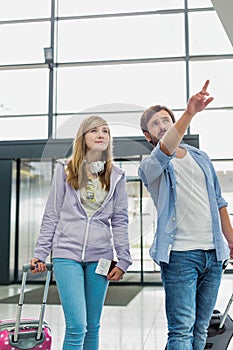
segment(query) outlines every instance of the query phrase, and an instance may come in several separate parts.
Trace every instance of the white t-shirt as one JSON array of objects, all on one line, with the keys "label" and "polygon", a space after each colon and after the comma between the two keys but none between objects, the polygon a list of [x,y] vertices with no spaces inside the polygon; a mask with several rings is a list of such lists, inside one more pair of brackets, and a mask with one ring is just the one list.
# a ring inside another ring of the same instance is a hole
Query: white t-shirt
[{"label": "white t-shirt", "polygon": [[176,190],[177,196],[176,209],[177,229],[172,250],[177,250],[181,251],[199,249],[206,250],[215,248],[213,240],[212,222],[209,201],[206,185],[205,175],[200,167],[187,150],[185,157],[181,158],[173,158],[172,161],[174,168],[176,179]]}]

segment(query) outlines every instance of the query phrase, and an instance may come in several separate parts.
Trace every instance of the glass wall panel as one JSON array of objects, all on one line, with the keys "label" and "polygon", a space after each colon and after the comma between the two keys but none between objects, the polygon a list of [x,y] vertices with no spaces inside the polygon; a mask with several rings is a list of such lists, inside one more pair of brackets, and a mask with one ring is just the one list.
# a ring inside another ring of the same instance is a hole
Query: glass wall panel
[{"label": "glass wall panel", "polygon": [[233,158],[232,127],[233,114],[233,110],[206,110],[196,115],[193,119],[191,123],[191,133],[199,133],[200,141],[200,148],[207,152],[210,157],[214,159],[218,158],[222,159],[227,158]]},{"label": "glass wall panel", "polygon": [[147,107],[158,103],[177,108],[184,108],[186,96],[185,85],[185,66],[184,62],[176,62],[172,63],[155,63],[145,64],[115,65],[88,67],[62,68],[58,69],[57,113],[70,113],[81,112],[99,105],[120,103],[127,104],[131,104]]},{"label": "glass wall panel", "polygon": [[140,162],[132,160],[130,161],[125,160],[117,164],[125,170],[127,178],[127,184],[129,221],[129,234],[130,246],[133,262],[128,271],[131,272],[126,277],[126,282],[136,282],[141,279],[145,282],[161,282],[160,276],[157,273],[159,270],[149,255],[149,249],[152,243],[153,242],[156,222],[156,211],[149,194],[138,178],[138,169]]},{"label": "glass wall panel", "polygon": [[233,224],[233,152],[232,155],[232,160],[230,161],[213,161],[213,164],[218,176],[218,178],[220,182],[222,190],[222,194],[225,199],[228,203],[228,212],[229,212],[232,224]]},{"label": "glass wall panel", "polygon": [[[189,37],[190,55],[200,55],[209,54],[207,55],[216,54],[233,54],[233,48],[229,39],[217,14],[215,11],[208,11],[204,12],[189,13],[189,26],[190,30],[189,33]],[[204,37],[202,36],[204,32]]]},{"label": "glass wall panel", "polygon": [[184,7],[184,0],[148,0],[144,1],[138,0],[131,1],[127,0],[123,1],[107,0],[102,0],[97,2],[94,0],[79,1],[75,0],[68,0],[70,1],[63,0],[59,0],[59,16],[80,15],[85,15],[109,13],[127,12],[131,12],[148,11],[154,11],[166,9],[173,9],[178,8],[180,9]]},{"label": "glass wall panel", "polygon": [[141,277],[142,266],[143,266],[141,259],[141,248],[142,250],[141,241],[142,230],[141,217],[141,199],[140,182],[137,175],[139,163],[138,161],[126,161],[121,162],[117,162],[118,166],[119,166],[126,172],[127,182],[128,205],[129,223],[129,235],[130,249],[132,257],[133,263],[129,268],[128,272],[133,272],[134,274],[129,275],[127,280],[133,282],[140,281]]},{"label": "glass wall panel", "polygon": [[[29,259],[33,256],[36,240],[38,236],[46,198],[48,194],[51,182],[52,170],[52,164],[50,161],[36,162],[25,159],[21,161],[20,182],[20,205],[19,228],[19,268],[24,263],[29,261]],[[40,276],[36,276],[35,279],[40,279]],[[31,275],[30,278],[34,278]]]},{"label": "glass wall panel", "polygon": [[[217,173],[218,178],[220,182],[222,190],[222,194],[225,200],[227,201],[228,205],[227,209],[230,216],[230,219],[233,226],[233,153],[232,155],[232,160],[230,161],[213,161],[213,164],[215,169]],[[233,271],[233,267],[230,263],[227,268],[228,269]]]},{"label": "glass wall panel", "polygon": [[32,117],[26,116],[28,117],[10,117],[6,118],[0,117],[0,141],[13,140],[23,140],[42,139],[46,139],[48,136],[48,123],[47,116],[36,117]]},{"label": "glass wall panel", "polygon": [[158,265],[153,261],[149,254],[149,250],[154,240],[156,228],[157,213],[153,202],[148,192],[143,185],[142,198],[142,214],[143,236],[143,258],[144,282],[148,282],[150,283],[157,282],[155,283],[161,282],[161,277],[159,273],[160,269]]},{"label": "glass wall panel", "polygon": [[0,21],[35,18],[40,18],[49,17],[51,13],[51,1],[49,0],[13,0],[0,0]]},{"label": "glass wall panel", "polygon": [[134,275],[129,275],[130,281],[139,282],[141,278],[140,274],[142,269],[141,258],[141,233],[140,210],[140,185],[139,181],[128,180],[127,184],[128,202],[129,226],[129,236],[130,248],[133,264],[129,267],[128,271],[134,272]]},{"label": "glass wall panel", "polygon": [[50,46],[50,22],[42,22],[40,23],[35,23],[1,24],[0,29],[1,51],[0,60],[0,64],[3,65],[30,63],[44,63],[44,47]]},{"label": "glass wall panel", "polygon": [[[58,24],[58,61],[62,62],[101,60],[140,58],[183,56],[185,52],[184,43],[184,19],[183,14],[174,14],[172,15],[154,15],[127,17],[109,18],[104,18],[84,20],[60,21]],[[75,37],[75,42],[69,39],[73,36]]]},{"label": "glass wall panel", "polygon": [[0,116],[16,115],[23,114],[47,114],[48,110],[48,80],[49,78],[48,69],[30,69],[22,70],[24,69],[18,70],[12,70],[0,71]]},{"label": "glass wall panel", "polygon": [[212,96],[214,96],[214,100],[211,104],[211,107],[216,107],[233,106],[232,94],[233,88],[233,81],[232,77],[233,67],[233,59],[221,60],[216,60],[196,62],[190,62],[190,88],[191,94],[199,91],[202,85],[206,79],[210,79],[209,91]]}]

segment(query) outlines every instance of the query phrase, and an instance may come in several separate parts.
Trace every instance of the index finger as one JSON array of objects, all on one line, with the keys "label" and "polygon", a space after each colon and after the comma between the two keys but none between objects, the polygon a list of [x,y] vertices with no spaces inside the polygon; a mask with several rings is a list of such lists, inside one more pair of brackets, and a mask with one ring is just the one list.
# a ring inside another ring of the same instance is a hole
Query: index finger
[{"label": "index finger", "polygon": [[207,79],[201,91],[203,93],[204,91],[205,93],[207,89],[210,81],[208,80]]}]

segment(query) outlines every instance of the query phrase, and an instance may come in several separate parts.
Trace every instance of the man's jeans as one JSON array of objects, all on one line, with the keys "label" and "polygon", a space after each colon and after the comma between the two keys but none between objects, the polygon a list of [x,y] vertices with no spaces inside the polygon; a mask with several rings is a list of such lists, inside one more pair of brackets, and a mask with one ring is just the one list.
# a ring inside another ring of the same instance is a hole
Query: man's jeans
[{"label": "man's jeans", "polygon": [[192,250],[190,251],[172,251],[171,254],[169,264],[161,263],[161,274],[166,296],[166,310],[168,325],[168,337],[167,350],[203,350],[205,346],[207,334],[207,330],[209,323],[216,301],[222,273],[222,262],[217,262],[216,257],[215,250]]},{"label": "man's jeans", "polygon": [[62,350],[98,350],[100,320],[102,309],[107,291],[108,281],[106,277],[95,273],[97,263],[80,263],[73,260],[57,258],[53,259],[55,277],[65,317],[66,325],[66,329],[65,338]]}]

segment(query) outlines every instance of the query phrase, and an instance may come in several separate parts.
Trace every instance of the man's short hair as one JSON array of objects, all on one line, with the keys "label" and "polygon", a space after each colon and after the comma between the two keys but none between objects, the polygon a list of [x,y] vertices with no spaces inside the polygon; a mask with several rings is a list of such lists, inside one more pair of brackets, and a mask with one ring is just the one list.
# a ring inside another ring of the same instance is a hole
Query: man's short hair
[{"label": "man's short hair", "polygon": [[148,130],[147,126],[149,121],[155,113],[159,112],[159,111],[163,110],[167,111],[170,116],[174,124],[175,122],[175,117],[172,111],[165,106],[157,105],[153,106],[152,106],[145,110],[141,117],[141,128],[143,132],[148,132]]}]

